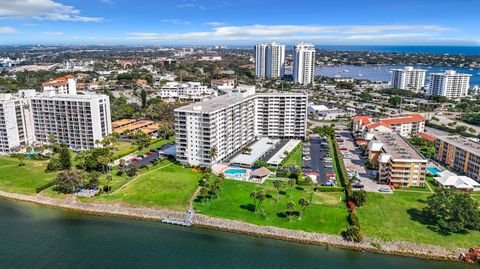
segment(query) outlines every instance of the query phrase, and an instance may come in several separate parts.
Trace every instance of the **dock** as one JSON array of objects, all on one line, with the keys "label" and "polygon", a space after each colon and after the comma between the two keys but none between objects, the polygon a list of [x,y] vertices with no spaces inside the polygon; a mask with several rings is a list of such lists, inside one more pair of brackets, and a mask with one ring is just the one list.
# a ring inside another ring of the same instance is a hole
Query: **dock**
[{"label": "dock", "polygon": [[163,223],[178,225],[183,226],[187,226],[187,227],[192,225],[191,222],[195,212],[193,209],[189,209],[186,214],[184,219],[182,220],[171,218],[163,219],[162,222]]}]

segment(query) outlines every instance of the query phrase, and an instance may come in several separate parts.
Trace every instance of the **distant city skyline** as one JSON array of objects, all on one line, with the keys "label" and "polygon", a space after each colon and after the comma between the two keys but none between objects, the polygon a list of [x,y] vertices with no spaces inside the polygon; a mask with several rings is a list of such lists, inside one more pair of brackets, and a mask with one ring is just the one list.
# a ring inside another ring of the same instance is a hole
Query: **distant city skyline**
[{"label": "distant city skyline", "polygon": [[262,42],[279,42],[287,45],[302,41],[326,45],[458,45],[479,46],[480,42],[476,11],[480,9],[480,2],[475,0],[467,0],[456,2],[441,0],[432,1],[422,0],[387,1],[379,0],[368,0],[364,1],[346,0],[340,3],[323,1],[303,0],[294,2],[267,0],[263,1],[245,0],[232,1],[204,0],[166,0],[162,1],[146,0],[133,1],[123,0],[17,0],[13,1],[0,1],[0,45],[37,44],[48,44],[163,45],[211,45],[215,44],[236,45],[251,45]]}]

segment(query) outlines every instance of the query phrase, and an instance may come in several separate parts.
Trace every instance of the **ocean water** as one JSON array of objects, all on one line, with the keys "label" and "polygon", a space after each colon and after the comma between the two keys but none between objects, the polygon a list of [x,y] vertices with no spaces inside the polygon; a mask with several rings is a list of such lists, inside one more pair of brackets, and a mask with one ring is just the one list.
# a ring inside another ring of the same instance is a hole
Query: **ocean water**
[{"label": "ocean water", "polygon": [[346,46],[336,45],[316,45],[317,49],[333,50],[350,51],[363,51],[386,52],[409,53],[443,54],[451,54],[474,55],[480,55],[480,46],[352,46],[344,45]]},{"label": "ocean water", "polygon": [[244,269],[248,268],[279,269],[287,268],[330,269],[378,269],[382,268],[397,269],[427,269],[431,268],[446,269],[476,268],[477,267],[460,263],[425,260],[416,258],[358,252],[320,246],[314,246],[195,228],[181,227],[154,222],[130,220],[126,219],[85,215],[10,201],[0,200],[0,268],[160,268],[213,268]]},{"label": "ocean water", "polygon": [[[390,69],[402,68],[405,66],[403,65],[369,66],[340,65],[342,66],[317,66],[315,72],[316,75],[331,77],[335,77],[337,74],[343,77],[351,77],[357,79],[368,79],[374,81],[390,81],[391,76]],[[415,68],[419,68],[427,70],[426,79],[428,84],[429,74],[434,73],[443,72],[446,70],[454,70],[461,73],[471,74],[470,82],[470,86],[480,85],[480,69],[475,68],[471,69],[455,67],[437,66],[414,65]]]}]

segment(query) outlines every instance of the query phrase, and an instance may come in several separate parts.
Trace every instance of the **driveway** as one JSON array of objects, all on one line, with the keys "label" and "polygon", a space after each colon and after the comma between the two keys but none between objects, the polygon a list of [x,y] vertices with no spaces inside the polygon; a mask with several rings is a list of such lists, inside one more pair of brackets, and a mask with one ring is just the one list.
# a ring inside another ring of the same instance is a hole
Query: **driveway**
[{"label": "driveway", "polygon": [[316,135],[310,135],[310,156],[311,172],[318,174],[317,179],[317,183],[322,185],[328,182],[328,177],[325,175],[328,173],[333,173],[333,169],[326,167],[325,158],[325,154],[329,151],[328,147],[322,147],[322,143],[327,143],[326,139]]},{"label": "driveway", "polygon": [[361,182],[364,187],[365,191],[370,192],[379,192],[378,190],[386,185],[381,185],[374,181],[374,171],[366,169],[365,163],[366,159],[362,154],[361,150],[355,146],[353,137],[351,133],[345,128],[341,128],[343,126],[338,126],[339,127],[337,130],[336,135],[338,135],[337,140],[343,140],[343,142],[339,142],[339,148],[346,148],[350,155],[349,159],[344,159],[345,167],[349,170],[355,171],[358,175],[357,177]]}]

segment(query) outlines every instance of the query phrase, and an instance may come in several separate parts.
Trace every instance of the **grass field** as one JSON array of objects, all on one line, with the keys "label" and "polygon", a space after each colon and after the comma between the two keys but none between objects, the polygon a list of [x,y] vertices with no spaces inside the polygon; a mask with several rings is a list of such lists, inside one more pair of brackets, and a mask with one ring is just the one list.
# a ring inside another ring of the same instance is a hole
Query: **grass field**
[{"label": "grass field", "polygon": [[56,173],[45,173],[45,168],[49,161],[37,161],[25,160],[25,166],[19,166],[20,162],[16,159],[8,157],[0,157],[0,189],[5,191],[26,194],[35,194],[36,188],[40,187],[50,182],[56,177]]},{"label": "grass field", "polygon": [[168,208],[181,210],[186,209],[189,199],[197,187],[202,174],[193,172],[189,168],[185,168],[176,164],[165,161],[151,167],[127,185],[113,194],[109,195],[105,194],[101,196],[85,200],[120,203],[141,206],[147,206],[159,208]]},{"label": "grass field", "polygon": [[282,164],[284,166],[296,166],[300,168],[302,167],[302,143],[300,143],[294,150],[290,155]]},{"label": "grass field", "polygon": [[115,148],[114,154],[115,158],[113,159],[116,159],[127,155],[131,153],[136,151],[137,148],[138,147],[131,142],[125,141],[117,141],[114,146]]},{"label": "grass field", "polygon": [[369,193],[366,206],[357,208],[357,214],[360,220],[362,232],[369,236],[375,237],[379,237],[386,240],[397,240],[412,241],[437,245],[448,247],[467,247],[478,246],[480,239],[480,232],[470,232],[466,234],[458,234],[444,235],[440,234],[426,224],[419,211],[426,205],[422,202],[432,194],[428,193],[400,192],[396,192],[391,195]]},{"label": "grass field", "polygon": [[[296,210],[300,210],[298,203],[299,198],[310,199],[310,191],[306,190],[294,188],[290,199],[290,187],[283,187],[284,193],[279,195],[280,199],[277,203],[278,194],[271,180],[267,180],[264,184],[257,184],[230,180],[226,180],[220,193],[220,197],[214,198],[210,201],[201,202],[196,200],[195,205],[197,212],[212,216],[240,220],[260,225],[276,226],[286,228],[333,234],[340,234],[347,226],[347,211],[345,208],[343,193],[325,193],[317,192],[313,193],[312,205],[306,209],[301,220],[297,220],[295,215],[290,222],[287,215],[287,203],[292,200],[295,204]],[[249,196],[252,191],[259,191],[262,190],[267,194],[263,207],[268,218],[266,218],[262,215],[254,212],[253,205],[254,201]]]}]

